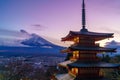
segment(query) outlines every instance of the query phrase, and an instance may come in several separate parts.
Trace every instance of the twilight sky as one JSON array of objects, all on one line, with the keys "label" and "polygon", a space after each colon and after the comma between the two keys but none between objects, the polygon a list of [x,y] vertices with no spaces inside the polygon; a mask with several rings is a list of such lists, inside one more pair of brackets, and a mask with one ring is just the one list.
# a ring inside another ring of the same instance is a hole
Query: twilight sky
[{"label": "twilight sky", "polygon": [[[22,30],[21,29],[25,30],[30,33],[36,33],[41,36],[53,42],[59,44],[64,45],[66,45],[60,42],[61,38],[66,36],[70,30],[77,31],[79,31],[81,28],[81,4],[82,0],[0,0],[0,38],[13,38],[18,37],[20,36],[16,35],[18,31]],[[120,0],[85,0],[86,4],[86,13],[87,27],[89,31],[102,32],[108,32],[115,33],[114,36],[114,40],[119,41],[120,41]],[[103,40],[102,44],[104,42]],[[109,41],[111,40],[106,40]]]}]

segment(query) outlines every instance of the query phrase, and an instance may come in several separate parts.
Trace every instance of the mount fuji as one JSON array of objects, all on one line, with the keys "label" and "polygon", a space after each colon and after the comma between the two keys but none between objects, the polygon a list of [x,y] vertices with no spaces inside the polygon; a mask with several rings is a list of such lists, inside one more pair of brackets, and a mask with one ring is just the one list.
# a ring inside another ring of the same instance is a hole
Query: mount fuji
[{"label": "mount fuji", "polygon": [[26,40],[21,41],[21,44],[29,46],[37,47],[41,47],[52,48],[54,46],[58,46],[48,41],[36,34],[31,34],[31,37],[28,39],[24,39]]},{"label": "mount fuji", "polygon": [[64,55],[60,53],[60,49],[61,51],[64,47],[56,45],[51,42],[50,42],[38,35],[34,33],[35,34],[30,34],[26,31],[24,30],[20,30],[20,33],[22,33],[22,35],[27,35],[27,38],[26,38],[22,40],[14,40],[9,42],[13,44],[9,45],[7,42],[7,44],[3,46],[4,45],[0,45],[0,56],[7,56],[5,55],[10,56],[29,56],[27,55],[36,56],[40,55],[55,56],[64,56]]}]

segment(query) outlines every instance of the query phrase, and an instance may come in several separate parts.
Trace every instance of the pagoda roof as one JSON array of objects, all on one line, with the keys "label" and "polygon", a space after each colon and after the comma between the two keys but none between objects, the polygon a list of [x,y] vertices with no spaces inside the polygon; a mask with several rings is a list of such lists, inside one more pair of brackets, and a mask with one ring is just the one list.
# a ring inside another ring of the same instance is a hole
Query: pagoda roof
[{"label": "pagoda roof", "polygon": [[72,46],[68,48],[72,51],[78,50],[83,51],[92,51],[105,52],[116,52],[116,48],[110,48],[98,47],[91,47],[87,46],[89,47],[85,46],[75,45],[77,46]]},{"label": "pagoda roof", "polygon": [[71,74],[65,73],[67,74],[57,74],[56,76],[57,80],[74,80],[75,78],[76,77],[69,75]]},{"label": "pagoda roof", "polygon": [[112,38],[114,36],[111,36],[115,33],[104,33],[92,32],[85,30],[87,31],[70,31],[68,35],[66,37],[62,38],[62,41],[67,41],[68,39],[68,41],[75,37],[76,36],[84,37],[82,36],[86,37],[85,36],[93,38],[97,41],[100,40],[107,38]]},{"label": "pagoda roof", "polygon": [[75,62],[76,61],[67,60],[69,61],[65,61],[58,64],[58,65],[63,67],[67,67],[67,65]]},{"label": "pagoda roof", "polygon": [[83,80],[111,80],[103,77],[90,78],[91,77],[80,78],[78,77],[77,79],[77,77],[73,80],[80,80],[78,79]]},{"label": "pagoda roof", "polygon": [[116,48],[111,48],[97,47],[91,47],[87,46],[89,47],[85,46],[81,46],[77,45],[78,46],[73,46],[66,48],[68,49],[61,50],[62,53],[72,53],[74,51],[90,51],[103,52],[116,52]]},{"label": "pagoda roof", "polygon": [[120,66],[120,64],[116,64],[110,63],[101,62],[91,63],[93,62],[85,63],[81,62],[77,61],[75,62],[67,65],[70,67],[84,68],[119,68]]},{"label": "pagoda roof", "polygon": [[55,76],[57,79],[58,80],[80,80],[78,79],[83,80],[110,80],[103,77],[90,78],[84,77],[86,78],[78,78],[71,75],[67,73],[65,74],[58,74]]}]

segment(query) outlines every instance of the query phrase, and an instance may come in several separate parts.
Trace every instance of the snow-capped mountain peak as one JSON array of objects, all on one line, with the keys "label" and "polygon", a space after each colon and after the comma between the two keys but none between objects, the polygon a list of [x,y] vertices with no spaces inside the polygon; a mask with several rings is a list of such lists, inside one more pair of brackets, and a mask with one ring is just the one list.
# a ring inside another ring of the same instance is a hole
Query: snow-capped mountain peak
[{"label": "snow-capped mountain peak", "polygon": [[40,47],[41,46],[48,46],[55,45],[50,42],[46,40],[38,35],[34,33],[35,34],[31,34],[30,37],[31,38],[26,39],[21,42],[21,44],[32,46]]}]

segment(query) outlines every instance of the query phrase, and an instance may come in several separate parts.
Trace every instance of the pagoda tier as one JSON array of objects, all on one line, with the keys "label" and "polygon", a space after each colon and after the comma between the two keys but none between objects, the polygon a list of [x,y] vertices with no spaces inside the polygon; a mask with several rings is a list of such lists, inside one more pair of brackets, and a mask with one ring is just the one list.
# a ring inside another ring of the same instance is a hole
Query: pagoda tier
[{"label": "pagoda tier", "polygon": [[118,69],[120,65],[116,64],[106,63],[100,63],[102,62],[98,63],[79,63],[81,62],[77,63],[79,62],[75,62],[67,65],[70,67],[68,67],[68,71],[70,75],[76,77],[77,78],[78,77],[80,79],[89,78],[94,79],[103,78],[105,73],[102,71],[100,70],[104,69],[108,69],[109,68],[114,69]]},{"label": "pagoda tier", "polygon": [[83,77],[79,78],[80,77],[73,79],[75,80],[110,80],[105,78],[101,77],[91,78],[81,78]]},{"label": "pagoda tier", "polygon": [[70,64],[76,61],[67,60],[69,61],[65,61],[58,64],[58,66],[59,66],[63,67],[68,68],[68,64]]},{"label": "pagoda tier", "polygon": [[71,74],[65,73],[67,74],[60,74],[56,75],[57,80],[74,80],[75,78],[76,77],[69,75]]},{"label": "pagoda tier", "polygon": [[[99,52],[116,52],[116,48],[104,48],[104,47],[82,47],[82,46],[74,46],[74,47],[71,46],[71,47],[68,48],[61,51],[62,53],[66,53],[66,52],[70,53],[70,52],[73,52],[73,51],[82,51],[83,52],[83,51],[93,51],[99,53]],[[90,54],[91,52],[89,52]],[[93,53],[93,52],[92,53]]]},{"label": "pagoda tier", "polygon": [[77,61],[72,63],[66,65],[73,68],[119,68],[120,64],[116,64],[103,62],[99,62],[95,63],[95,62],[90,63],[92,62],[87,63],[83,62],[85,63]]},{"label": "pagoda tier", "polygon": [[75,61],[67,60],[69,61],[62,62],[57,65],[68,68],[70,67],[75,68],[119,68],[120,64],[116,64],[103,62],[85,62],[79,61]]},{"label": "pagoda tier", "polygon": [[81,78],[83,77],[79,78],[75,77],[70,75],[71,74],[59,74],[57,75],[56,76],[57,80],[108,80],[108,79],[101,77],[91,78],[93,79],[87,78]]},{"label": "pagoda tier", "polygon": [[73,41],[75,37],[83,37],[92,38],[96,41],[102,40],[108,38],[113,38],[113,33],[99,33],[95,32],[83,31],[74,32],[76,31],[70,31],[68,35],[66,37],[62,38],[62,41]]}]

